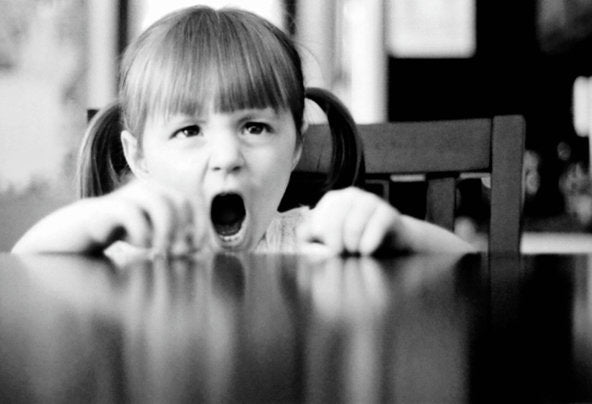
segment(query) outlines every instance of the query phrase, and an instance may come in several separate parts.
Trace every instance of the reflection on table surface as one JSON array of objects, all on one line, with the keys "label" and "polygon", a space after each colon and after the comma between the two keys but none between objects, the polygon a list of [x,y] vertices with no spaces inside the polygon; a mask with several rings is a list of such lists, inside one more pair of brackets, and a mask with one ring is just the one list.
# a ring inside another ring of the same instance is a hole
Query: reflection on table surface
[{"label": "reflection on table surface", "polygon": [[152,402],[193,401],[336,401],[359,402],[388,401],[414,402],[526,400],[559,401],[592,401],[592,256],[550,255],[514,257],[477,255],[459,256],[407,256],[388,259],[340,258],[323,259],[277,255],[220,255],[173,260],[159,259],[117,267],[106,260],[67,256],[0,256],[0,401],[129,401]]}]

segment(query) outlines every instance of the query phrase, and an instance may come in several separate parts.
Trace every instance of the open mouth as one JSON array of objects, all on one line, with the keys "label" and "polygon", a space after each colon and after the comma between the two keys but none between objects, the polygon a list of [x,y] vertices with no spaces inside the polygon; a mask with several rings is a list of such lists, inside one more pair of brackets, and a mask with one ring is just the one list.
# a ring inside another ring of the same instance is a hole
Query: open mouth
[{"label": "open mouth", "polygon": [[211,206],[211,221],[216,232],[222,241],[227,243],[240,242],[240,235],[243,224],[246,217],[246,212],[243,199],[239,194],[233,193],[225,193],[216,196],[213,200]]}]

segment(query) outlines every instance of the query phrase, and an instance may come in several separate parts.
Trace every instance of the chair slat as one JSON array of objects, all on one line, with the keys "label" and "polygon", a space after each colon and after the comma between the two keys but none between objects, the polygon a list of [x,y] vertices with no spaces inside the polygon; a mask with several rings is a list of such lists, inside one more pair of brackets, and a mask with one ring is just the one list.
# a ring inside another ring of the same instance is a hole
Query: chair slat
[{"label": "chair slat", "polygon": [[456,204],[456,179],[451,177],[428,179],[427,183],[426,202],[426,220],[452,231],[454,230],[454,215]]},{"label": "chair slat", "polygon": [[[474,120],[429,122],[403,122],[378,125],[360,125],[359,129],[364,143],[366,162],[366,172],[371,174],[375,173],[394,172],[401,174],[408,173],[462,171],[477,171],[489,169],[490,161],[490,141],[491,121],[487,119]],[[417,157],[417,150],[421,150],[422,158]],[[463,145],[462,149],[457,145]]]},{"label": "chair slat", "polygon": [[[490,166],[491,126],[491,119],[473,119],[469,120],[426,122],[404,122],[358,125],[360,135],[363,140],[367,174],[393,173],[406,174],[429,172],[442,172],[481,171],[488,170]],[[299,164],[298,169],[307,172],[325,171],[329,166],[330,139],[326,125],[311,125],[304,137],[305,157]],[[421,150],[422,158],[417,159],[417,150]]]}]

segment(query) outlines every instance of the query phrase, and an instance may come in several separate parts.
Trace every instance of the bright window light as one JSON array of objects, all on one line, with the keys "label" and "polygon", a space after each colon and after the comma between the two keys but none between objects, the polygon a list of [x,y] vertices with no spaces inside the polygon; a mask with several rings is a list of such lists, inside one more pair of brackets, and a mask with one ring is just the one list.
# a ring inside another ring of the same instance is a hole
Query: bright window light
[{"label": "bright window light", "polygon": [[573,123],[576,133],[580,136],[589,136],[591,131],[592,117],[592,79],[585,77],[578,77],[575,81],[573,87]]},{"label": "bright window light", "polygon": [[474,54],[476,46],[475,11],[475,0],[393,0],[388,2],[387,17],[387,47],[392,55],[402,58],[463,58],[470,57]]}]

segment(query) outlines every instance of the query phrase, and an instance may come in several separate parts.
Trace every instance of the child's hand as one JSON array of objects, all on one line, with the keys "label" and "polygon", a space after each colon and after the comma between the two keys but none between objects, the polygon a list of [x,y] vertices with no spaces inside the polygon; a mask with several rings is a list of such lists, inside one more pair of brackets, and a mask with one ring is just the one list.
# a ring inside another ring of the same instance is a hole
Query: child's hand
[{"label": "child's hand", "polygon": [[163,253],[184,254],[196,249],[196,245],[202,244],[204,232],[199,235],[195,234],[197,227],[195,223],[195,208],[186,197],[175,191],[151,181],[140,180],[134,181],[114,192],[96,199],[94,209],[101,213],[97,218],[93,219],[94,225],[90,236],[101,245],[108,245],[116,239],[121,239],[135,246],[149,248],[156,252]]},{"label": "child's hand", "polygon": [[[328,192],[311,212],[310,217],[300,230],[301,240],[305,242],[319,242],[326,245],[333,253],[358,253],[364,255],[374,254],[385,242],[394,243],[404,241],[396,235],[402,230],[402,215],[389,204],[377,196],[354,187],[346,189]],[[401,244],[399,248],[407,248]]]},{"label": "child's hand", "polygon": [[203,242],[205,231],[198,235],[194,234],[196,230],[195,207],[181,194],[150,181],[137,180],[130,183],[111,193],[101,197],[84,199],[58,210],[41,221],[35,226],[18,242],[12,251],[19,252],[100,252],[117,240],[123,240],[137,247],[148,248],[160,253],[184,254],[196,250]]},{"label": "child's hand", "polygon": [[310,217],[300,230],[301,241],[310,243],[319,242],[328,247],[331,252],[336,254],[347,253],[370,255],[384,249],[393,252],[418,252],[465,253],[474,251],[473,247],[452,233],[438,226],[402,214],[388,203],[375,195],[356,188],[351,188],[328,192],[311,212]]}]

